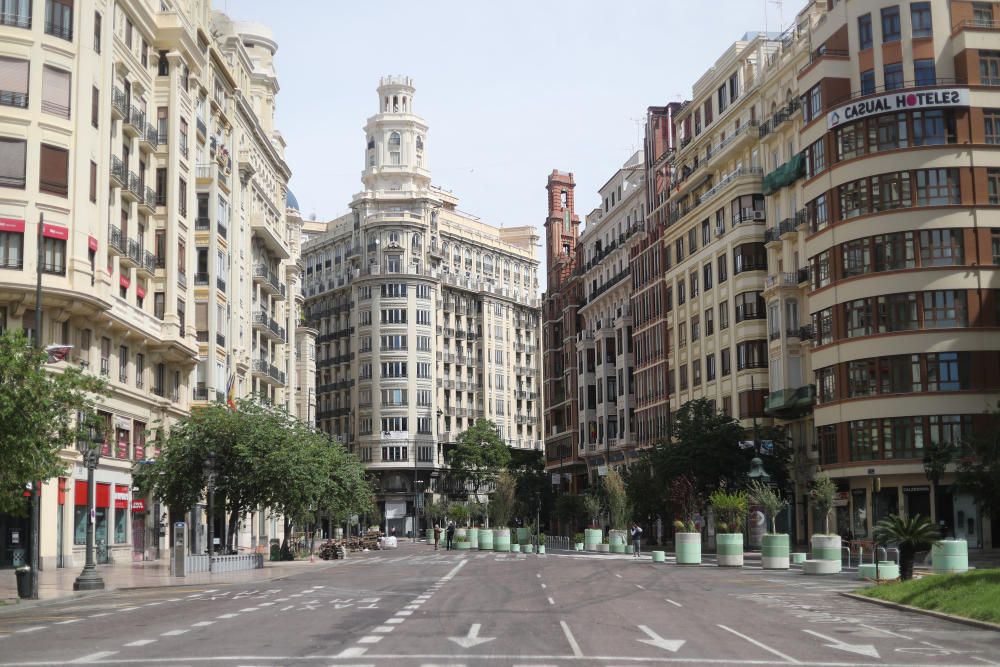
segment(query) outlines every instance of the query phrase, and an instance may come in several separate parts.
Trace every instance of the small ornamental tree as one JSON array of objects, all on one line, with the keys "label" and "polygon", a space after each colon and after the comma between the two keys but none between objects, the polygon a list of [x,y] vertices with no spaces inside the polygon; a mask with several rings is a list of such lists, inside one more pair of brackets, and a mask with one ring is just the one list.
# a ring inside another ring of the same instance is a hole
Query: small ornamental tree
[{"label": "small ornamental tree", "polygon": [[588,493],[583,496],[583,506],[588,518],[590,521],[592,526],[597,526],[602,509],[602,504],[599,498],[594,493]]},{"label": "small ornamental tree", "polygon": [[750,502],[761,507],[770,519],[771,534],[776,534],[776,519],[778,514],[785,509],[789,502],[783,499],[777,490],[756,479],[751,485],[748,493]]},{"label": "small ornamental tree", "polygon": [[836,485],[825,472],[816,476],[811,493],[815,509],[823,519],[824,523],[824,534],[829,535],[829,516],[834,504],[836,495]]},{"label": "small ornamental tree", "polygon": [[741,533],[748,508],[748,501],[746,493],[742,491],[728,492],[722,489],[716,491],[710,496],[709,501],[716,515],[718,532],[723,533]]},{"label": "small ornamental tree", "polygon": [[491,495],[489,506],[490,514],[496,526],[501,528],[508,527],[513,512],[516,499],[516,481],[512,474],[503,469],[498,475],[495,489]]},{"label": "small ornamental tree", "polygon": [[609,470],[603,481],[604,490],[606,495],[610,527],[616,530],[626,530],[630,516],[628,498],[623,480],[616,470]]}]

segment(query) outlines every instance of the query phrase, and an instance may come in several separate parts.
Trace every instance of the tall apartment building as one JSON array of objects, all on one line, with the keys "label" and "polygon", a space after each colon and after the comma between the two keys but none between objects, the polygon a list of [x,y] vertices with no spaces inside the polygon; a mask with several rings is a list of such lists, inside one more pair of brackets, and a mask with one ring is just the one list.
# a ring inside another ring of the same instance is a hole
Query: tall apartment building
[{"label": "tall apartment building", "polygon": [[673,174],[673,160],[675,148],[673,116],[683,107],[680,103],[672,103],[665,106],[648,108],[645,129],[645,174],[646,218],[636,240],[630,247],[631,283],[631,310],[633,326],[633,356],[635,383],[635,436],[638,447],[650,447],[670,434],[670,409],[667,382],[669,363],[670,324],[666,307],[666,275],[664,270],[666,257],[663,235],[668,223],[668,204]]},{"label": "tall apartment building", "polygon": [[[250,278],[238,270],[249,262],[258,224],[254,213],[265,199],[272,208],[271,224],[283,224],[285,184],[289,175],[272,125],[273,97],[277,88],[267,54],[276,48],[265,28],[233,24],[201,3],[96,0],[86,5],[59,0],[11,3],[0,20],[0,190],[0,327],[20,327],[32,334],[35,308],[42,307],[41,342],[73,345],[65,363],[82,365],[108,379],[112,394],[98,406],[106,423],[95,502],[99,562],[157,558],[163,545],[165,508],[132,492],[132,466],[157,455],[157,444],[146,440],[147,429],[176,420],[209,395],[225,398],[228,378],[236,378],[236,395],[263,389],[263,383],[239,383],[240,369],[250,370]],[[79,451],[63,451],[68,473],[43,485],[40,559],[43,567],[73,567],[82,563],[87,519],[87,488]],[[0,563],[10,566],[27,557],[28,523],[0,515]],[[192,546],[204,548],[202,513],[192,512]],[[35,275],[43,273],[43,303],[34,302]],[[254,160],[259,179],[243,179]],[[39,241],[42,245],[42,265],[35,266]],[[271,389],[267,396],[280,401],[283,395]]]},{"label": "tall apartment building", "polygon": [[644,230],[646,206],[644,153],[640,150],[629,158],[599,190],[601,204],[588,215],[577,247],[582,297],[578,311],[580,326],[577,337],[580,437],[592,479],[608,465],[621,471],[627,464],[627,459],[636,457],[635,386],[633,363],[633,333],[630,297],[633,287],[631,278],[630,250],[637,242],[637,233]]},{"label": "tall apartment building", "polygon": [[578,313],[582,300],[582,284],[578,267],[579,217],[575,212],[574,181],[573,174],[553,170],[547,180],[548,215],[545,220],[547,285],[543,300],[543,355],[545,463],[547,471],[557,476],[557,490],[575,492],[586,485],[585,447],[580,435],[577,343],[581,319]]},{"label": "tall apartment building", "polygon": [[[838,512],[838,530],[860,537],[871,535],[872,522],[898,511],[932,516],[957,536],[988,546],[994,538],[989,520],[981,515],[971,497],[944,489],[934,498],[921,462],[927,448],[988,430],[984,411],[995,408],[1000,391],[1000,299],[997,267],[1000,263],[1000,160],[1000,54],[997,35],[1000,7],[997,3],[935,0],[904,3],[876,0],[867,2],[833,2],[812,33],[811,62],[797,74],[803,110],[798,144],[804,151],[806,177],[800,189],[808,227],[804,253],[813,273],[807,308],[814,322],[815,346],[810,356],[819,396],[815,416],[821,465],[838,481],[844,502]],[[873,477],[880,478],[881,490],[872,496]],[[950,471],[941,482],[946,486],[954,479]]]},{"label": "tall apartment building", "polygon": [[311,235],[304,248],[309,325],[318,331],[317,424],[325,431],[343,439],[377,477],[377,499],[386,526],[402,533],[419,528],[419,511],[428,493],[453,491],[441,484],[447,446],[480,417],[495,421],[500,437],[514,448],[541,450],[541,375],[539,359],[540,316],[534,227],[495,227],[459,210],[455,194],[431,184],[427,123],[414,112],[414,86],[409,78],[392,76],[379,80],[377,113],[367,120],[362,191],[351,200],[350,213],[329,222],[325,234]]}]

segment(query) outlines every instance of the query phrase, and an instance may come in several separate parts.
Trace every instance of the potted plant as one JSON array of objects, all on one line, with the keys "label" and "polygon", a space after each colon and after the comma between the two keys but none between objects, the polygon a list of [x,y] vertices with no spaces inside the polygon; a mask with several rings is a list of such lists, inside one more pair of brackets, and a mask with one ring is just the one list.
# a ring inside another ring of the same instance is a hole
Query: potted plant
[{"label": "potted plant", "polygon": [[471,546],[466,535],[456,536],[453,543],[456,550],[470,550]]},{"label": "potted plant", "polygon": [[709,502],[715,512],[717,532],[716,536],[717,550],[717,565],[727,567],[743,567],[743,525],[748,509],[747,495],[744,491],[729,492],[721,489],[714,492],[709,498]]},{"label": "potted plant", "polygon": [[584,539],[585,549],[589,551],[597,551],[597,545],[603,543],[603,530],[598,527],[598,518],[602,509],[602,505],[600,499],[592,493],[584,495],[583,505],[591,526],[584,531]]},{"label": "potted plant", "polygon": [[584,551],[584,533],[580,532],[574,533],[574,547],[576,551]]},{"label": "potted plant", "polygon": [[510,532],[510,551],[518,554],[521,550],[521,546],[518,540],[518,535],[516,530]]},{"label": "potted plant", "polygon": [[676,558],[677,564],[701,564],[701,533],[696,529],[694,518],[701,506],[701,502],[696,485],[692,477],[685,474],[674,479],[669,485],[669,498],[681,514],[681,518],[674,522]]},{"label": "potted plant", "polygon": [[609,536],[610,552],[615,553],[625,553],[627,540],[627,527],[630,516],[628,499],[623,480],[617,471],[609,470],[603,481],[603,485],[607,502],[608,517],[610,526]]},{"label": "potted plant", "polygon": [[541,554],[545,554],[545,545],[546,537],[544,533],[540,533],[538,536],[538,544],[537,553],[541,555]]},{"label": "potted plant", "polygon": [[812,554],[814,560],[836,561],[836,566],[828,568],[832,573],[840,572],[841,554],[841,539],[839,535],[830,533],[829,525],[830,519],[830,513],[834,505],[836,494],[836,485],[826,473],[821,473],[815,478],[811,495],[814,507],[818,515],[823,518],[824,526],[824,532],[815,534],[811,536]]},{"label": "potted plant", "polygon": [[511,551],[511,532],[508,526],[514,507],[516,496],[516,481],[509,471],[503,470],[498,476],[495,489],[492,494],[489,509],[494,522],[497,527],[493,530],[492,541],[494,550],[500,552]]},{"label": "potted plant", "polygon": [[602,540],[602,542],[596,545],[596,551],[600,553],[610,553],[610,546],[608,538],[604,537]]},{"label": "potted plant", "polygon": [[777,533],[776,526],[777,515],[788,505],[787,501],[781,497],[777,490],[757,480],[752,483],[748,495],[751,503],[761,507],[770,520],[770,532],[764,535],[762,541],[762,569],[789,569],[790,540],[787,533]]},{"label": "potted plant", "polygon": [[875,527],[874,534],[878,543],[895,543],[899,550],[899,573],[902,580],[912,579],[915,555],[918,550],[925,550],[937,543],[940,536],[938,529],[928,518],[917,515],[910,517],[895,515],[891,516],[878,522]]}]

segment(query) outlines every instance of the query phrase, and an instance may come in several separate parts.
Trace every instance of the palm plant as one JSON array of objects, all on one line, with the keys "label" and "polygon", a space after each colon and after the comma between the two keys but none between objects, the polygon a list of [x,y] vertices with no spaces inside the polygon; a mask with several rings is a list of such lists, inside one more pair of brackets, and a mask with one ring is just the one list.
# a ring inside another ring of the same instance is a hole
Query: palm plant
[{"label": "palm plant", "polygon": [[896,543],[899,549],[900,561],[900,576],[904,581],[912,578],[916,551],[926,549],[936,543],[940,537],[938,529],[929,518],[918,515],[911,517],[896,515],[891,516],[876,523],[874,534],[877,541],[884,543]]},{"label": "palm plant", "polygon": [[720,533],[741,533],[748,508],[747,494],[742,491],[730,492],[720,489],[711,494],[709,502],[714,510],[717,518],[717,526]]}]

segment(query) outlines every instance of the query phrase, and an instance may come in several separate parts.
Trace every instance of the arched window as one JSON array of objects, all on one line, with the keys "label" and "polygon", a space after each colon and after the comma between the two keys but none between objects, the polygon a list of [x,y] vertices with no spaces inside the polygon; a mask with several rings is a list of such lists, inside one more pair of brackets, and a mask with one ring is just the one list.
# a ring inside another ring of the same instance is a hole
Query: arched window
[{"label": "arched window", "polygon": [[393,96],[393,111],[398,113],[399,109],[398,96]]},{"label": "arched window", "polygon": [[416,139],[416,150],[418,151],[422,151],[424,147],[423,140],[422,136],[418,135]]},{"label": "arched window", "polygon": [[401,139],[399,132],[391,132],[389,139],[389,144],[390,148],[399,148]]},{"label": "arched window", "polygon": [[420,233],[414,233],[411,238],[411,247],[414,252],[419,251],[422,246],[422,241]]},{"label": "arched window", "polygon": [[393,231],[388,233],[388,242],[390,246],[399,246],[399,232]]},{"label": "arched window", "polygon": [[405,113],[407,110],[407,97],[403,95],[402,100],[402,111]]},{"label": "arched window", "polygon": [[384,111],[387,112],[390,110],[390,103],[389,98],[387,95],[385,99]]},{"label": "arched window", "polygon": [[371,150],[375,148],[375,142],[373,137],[369,136],[368,139],[367,147],[370,151]]}]

